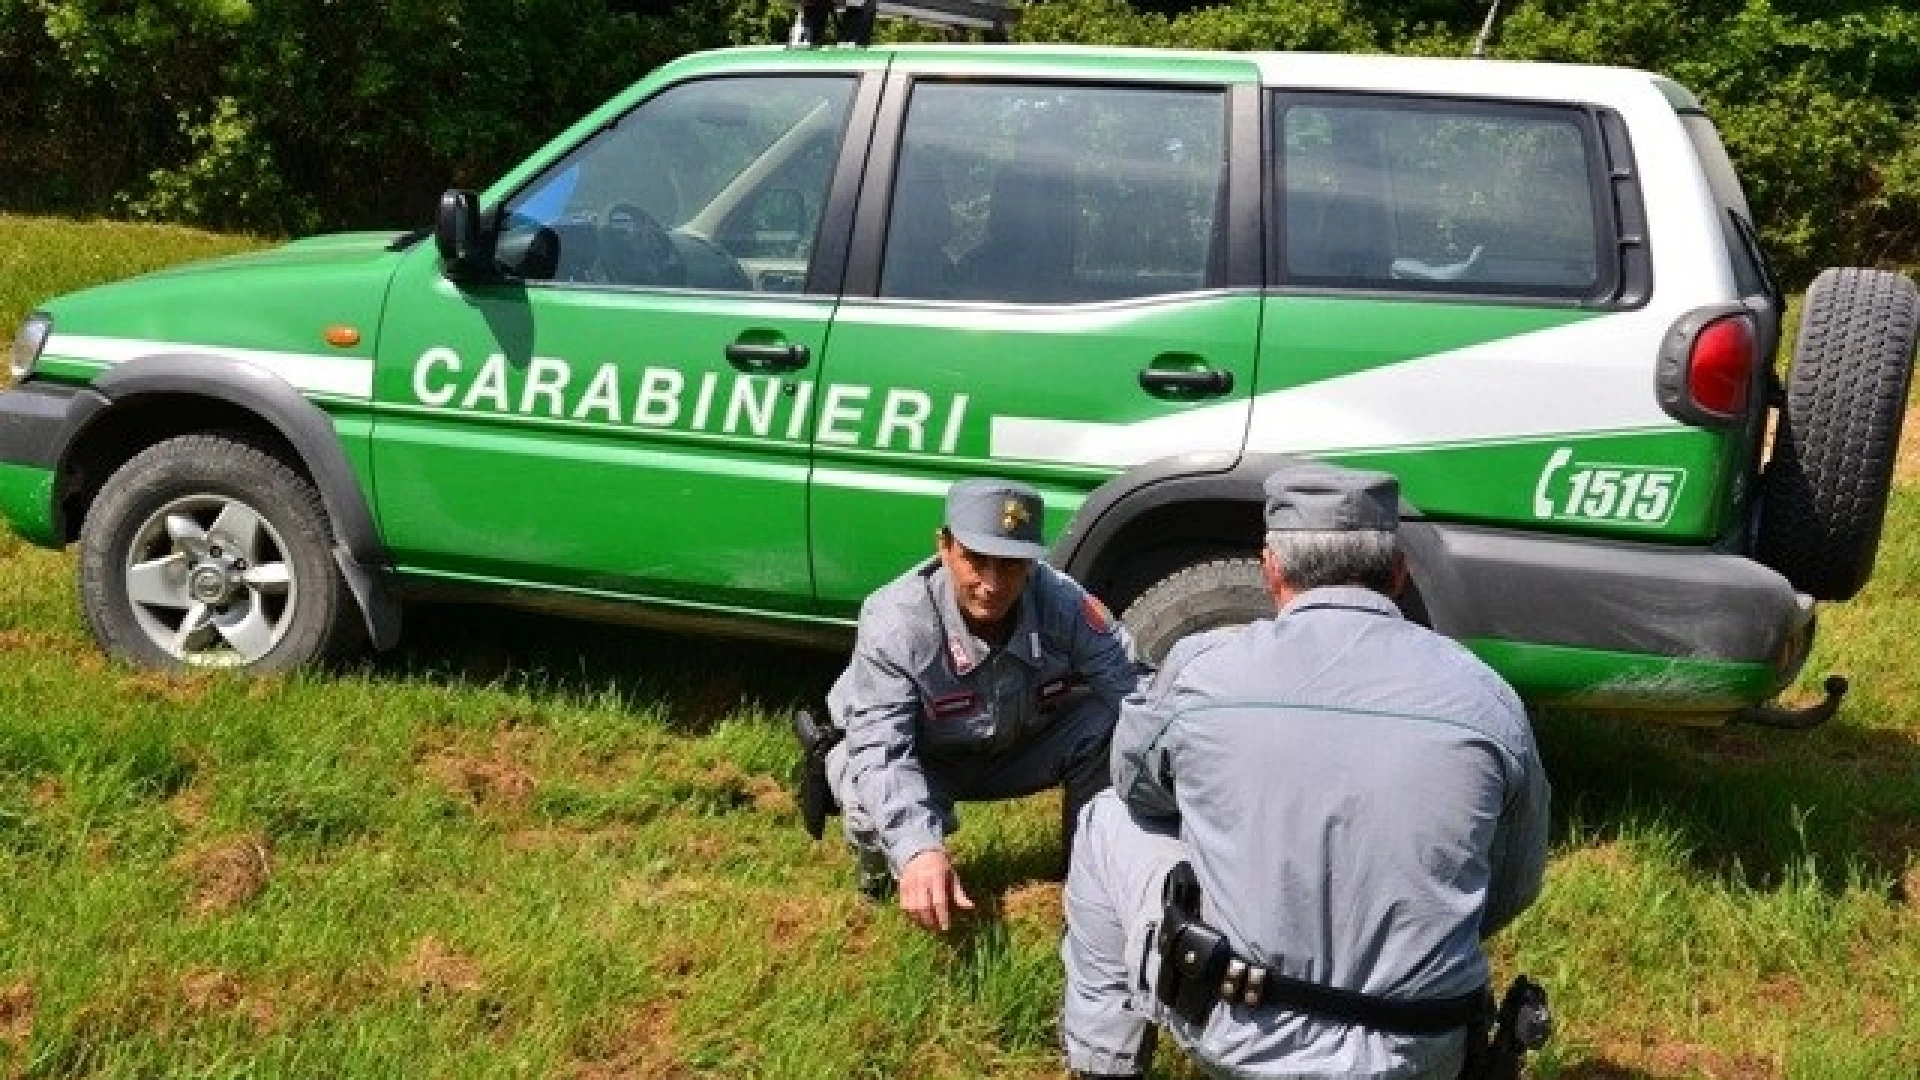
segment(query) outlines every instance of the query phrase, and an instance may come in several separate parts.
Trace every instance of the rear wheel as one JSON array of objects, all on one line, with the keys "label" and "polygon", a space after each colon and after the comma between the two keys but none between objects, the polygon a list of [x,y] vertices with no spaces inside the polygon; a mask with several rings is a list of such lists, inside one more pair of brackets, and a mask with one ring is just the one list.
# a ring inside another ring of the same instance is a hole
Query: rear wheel
[{"label": "rear wheel", "polygon": [[311,483],[271,453],[241,438],[201,433],[160,442],[132,458],[106,481],[85,519],[80,536],[80,590],[86,618],[98,642],[112,655],[149,667],[228,667],[260,672],[283,670],[341,656],[359,640],[360,624],[352,598],[332,557],[331,532],[321,499]]},{"label": "rear wheel", "polygon": [[1162,662],[1175,643],[1192,634],[1273,617],[1276,612],[1274,600],[1266,588],[1259,557],[1234,557],[1207,561],[1170,573],[1148,588],[1126,608],[1121,617],[1132,634],[1141,659],[1154,665]]},{"label": "rear wheel", "polygon": [[1856,595],[1871,574],[1890,491],[1920,321],[1920,292],[1902,275],[1862,268],[1829,268],[1808,289],[1772,455],[1761,483],[1762,505],[1756,553],[1760,561],[1784,575],[1799,590],[1820,600],[1841,601]]}]

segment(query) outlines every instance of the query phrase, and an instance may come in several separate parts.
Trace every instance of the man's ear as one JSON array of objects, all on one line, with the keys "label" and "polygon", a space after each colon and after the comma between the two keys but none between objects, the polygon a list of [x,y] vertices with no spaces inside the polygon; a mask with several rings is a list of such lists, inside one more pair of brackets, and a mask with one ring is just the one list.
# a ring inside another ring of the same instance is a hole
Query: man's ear
[{"label": "man's ear", "polygon": [[1404,552],[1396,552],[1390,576],[1388,597],[1398,599],[1404,592],[1410,579],[1410,575],[1406,558]]}]

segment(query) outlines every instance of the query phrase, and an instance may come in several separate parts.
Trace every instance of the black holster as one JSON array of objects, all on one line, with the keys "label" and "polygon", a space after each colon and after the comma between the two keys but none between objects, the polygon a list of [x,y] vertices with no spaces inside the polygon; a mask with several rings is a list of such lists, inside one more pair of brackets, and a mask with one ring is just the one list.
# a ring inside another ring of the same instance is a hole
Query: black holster
[{"label": "black holster", "polygon": [[1469,1036],[1466,1058],[1460,1076],[1461,1080],[1519,1080],[1525,1054],[1544,1045],[1552,1031],[1552,1017],[1545,989],[1526,976],[1520,975],[1509,985],[1496,1010],[1490,1008],[1483,1019],[1476,1022]]},{"label": "black holster", "polygon": [[1196,1027],[1204,1026],[1218,998],[1222,977],[1232,957],[1231,945],[1225,936],[1199,920],[1200,886],[1192,867],[1183,860],[1170,871],[1164,885],[1162,918],[1158,931],[1160,962],[1154,989],[1157,997],[1178,1015]]}]

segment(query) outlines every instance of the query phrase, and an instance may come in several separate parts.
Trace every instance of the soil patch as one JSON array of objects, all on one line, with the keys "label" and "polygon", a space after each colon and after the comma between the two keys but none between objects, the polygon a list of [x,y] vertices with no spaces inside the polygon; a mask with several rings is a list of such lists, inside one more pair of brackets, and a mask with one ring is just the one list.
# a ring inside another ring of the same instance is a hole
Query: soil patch
[{"label": "soil patch", "polygon": [[535,776],[527,764],[532,739],[517,730],[497,732],[484,752],[449,746],[431,751],[421,761],[420,769],[457,795],[477,806],[519,810],[528,804],[536,788]]},{"label": "soil patch", "polygon": [[577,1080],[690,1080],[695,1074],[675,1051],[677,1019],[674,1005],[669,1002],[655,1002],[641,1008],[623,1024],[608,1045],[585,1061],[578,1062],[570,1072]]},{"label": "soil patch", "polygon": [[1920,482],[1920,415],[1920,406],[1909,406],[1904,417],[1901,436],[1897,452],[1894,473],[1897,482]]},{"label": "soil patch", "polygon": [[19,981],[0,989],[0,1042],[19,1047],[23,1046],[31,1034],[36,1012],[36,998],[31,984],[24,981]]},{"label": "soil patch", "polygon": [[186,853],[179,861],[190,882],[188,909],[198,915],[224,914],[236,910],[250,902],[265,889],[271,873],[271,841],[262,833],[253,832],[225,838]]},{"label": "soil patch", "polygon": [[481,969],[474,959],[451,949],[435,935],[427,935],[418,941],[413,952],[398,965],[395,974],[397,979],[424,997],[450,993],[461,993],[479,989],[483,984]]}]

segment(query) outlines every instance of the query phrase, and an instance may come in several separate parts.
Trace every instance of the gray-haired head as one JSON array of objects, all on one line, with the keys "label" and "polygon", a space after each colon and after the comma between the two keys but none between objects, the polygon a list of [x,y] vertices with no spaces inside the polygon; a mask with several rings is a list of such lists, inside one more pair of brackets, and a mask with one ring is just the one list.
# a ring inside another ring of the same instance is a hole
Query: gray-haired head
[{"label": "gray-haired head", "polygon": [[1327,586],[1360,585],[1385,594],[1393,592],[1399,553],[1399,487],[1396,478],[1386,473],[1304,461],[1279,468],[1265,481],[1267,543],[1287,584],[1299,592]]}]

